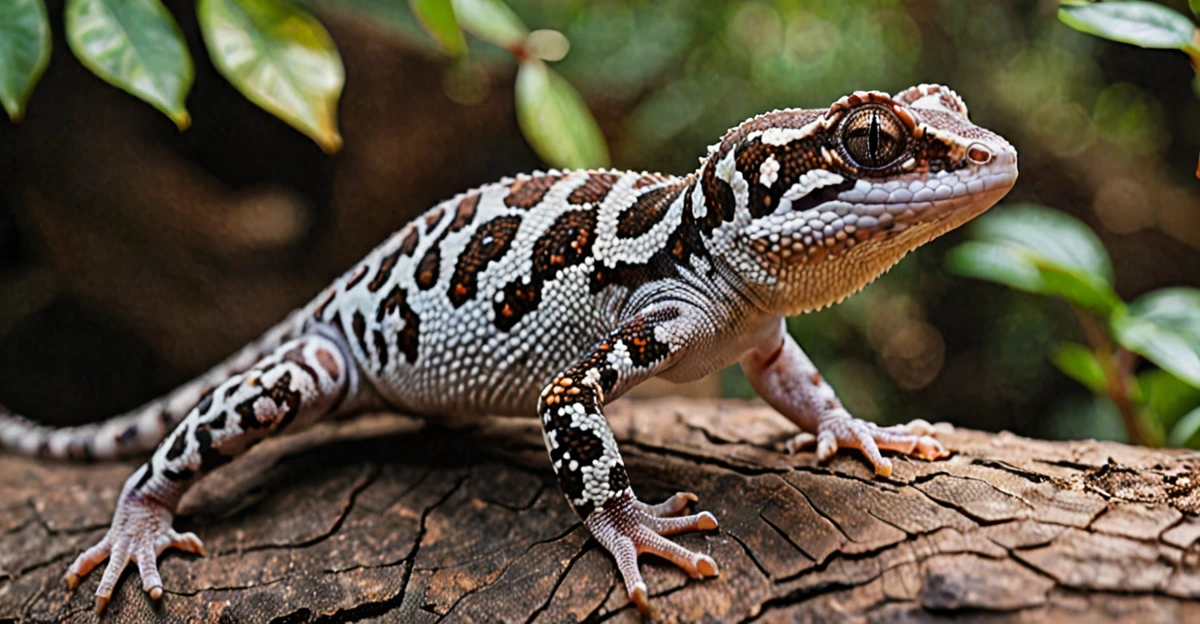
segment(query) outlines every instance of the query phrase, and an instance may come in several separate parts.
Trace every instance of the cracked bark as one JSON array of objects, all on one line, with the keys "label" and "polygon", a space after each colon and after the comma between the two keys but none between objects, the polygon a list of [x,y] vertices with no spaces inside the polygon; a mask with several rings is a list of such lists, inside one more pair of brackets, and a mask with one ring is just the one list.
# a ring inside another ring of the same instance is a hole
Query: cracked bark
[{"label": "cracked bark", "polygon": [[[777,451],[793,429],[761,404],[662,399],[617,402],[609,414],[639,494],[654,501],[681,489],[693,490],[722,523],[720,532],[676,538],[717,558],[723,573],[717,580],[695,581],[668,565],[646,557],[642,565],[659,619],[666,621],[939,621],[958,614],[985,621],[1187,621],[1200,619],[1200,455],[1088,441],[1055,443],[961,430],[941,436],[954,456],[934,463],[897,458],[894,476],[877,480],[858,456],[846,453],[821,466],[809,452],[791,456]],[[631,622],[639,619],[618,584],[612,561],[586,534],[556,490],[534,419],[484,419],[450,430],[395,416],[383,415],[324,426],[265,444],[207,479],[185,499],[176,527],[198,532],[212,554],[204,559],[172,552],[160,558],[167,595],[152,605],[128,570],[104,618],[108,622],[323,622],[382,621]],[[117,493],[133,464],[71,465],[0,456],[0,621],[90,622],[96,573],[70,596],[59,579],[72,556],[103,534]]]}]

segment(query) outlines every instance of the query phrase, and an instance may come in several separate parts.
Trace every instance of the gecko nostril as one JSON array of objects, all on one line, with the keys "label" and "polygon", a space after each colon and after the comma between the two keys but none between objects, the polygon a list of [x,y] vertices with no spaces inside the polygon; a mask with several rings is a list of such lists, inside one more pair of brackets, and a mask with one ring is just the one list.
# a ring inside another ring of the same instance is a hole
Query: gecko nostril
[{"label": "gecko nostril", "polygon": [[976,165],[985,165],[992,161],[993,155],[991,149],[981,143],[972,143],[967,150],[967,159],[972,163]]}]

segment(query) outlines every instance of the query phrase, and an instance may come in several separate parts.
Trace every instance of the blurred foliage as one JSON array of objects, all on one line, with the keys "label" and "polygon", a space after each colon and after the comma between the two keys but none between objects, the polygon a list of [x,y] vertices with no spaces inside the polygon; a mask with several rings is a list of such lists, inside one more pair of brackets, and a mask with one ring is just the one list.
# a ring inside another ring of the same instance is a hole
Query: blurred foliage
[{"label": "blurred foliage", "polygon": [[247,98],[314,139],[327,152],[337,152],[343,141],[337,129],[337,104],[345,79],[341,60],[329,35],[316,19],[283,0],[199,0],[196,7],[200,25],[214,65]]},{"label": "blurred foliage", "polygon": [[[1196,72],[1193,83],[1196,95],[1200,98],[1200,32],[1186,16],[1170,8],[1150,2],[1134,1],[1089,3],[1081,0],[1063,0],[1064,6],[1059,9],[1058,16],[1063,23],[1079,31],[1114,41],[1147,48],[1176,49],[1187,53]],[[1200,0],[1189,0],[1189,8],[1200,18]],[[1140,100],[1138,104],[1153,106],[1155,102],[1139,98],[1137,93],[1128,93],[1132,98]],[[1135,114],[1131,115],[1118,115],[1131,121],[1143,116]],[[1200,162],[1195,176],[1200,179]],[[1118,109],[1129,109],[1118,105]],[[1114,108],[1109,101],[1109,108]]]},{"label": "blurred foliage", "polygon": [[25,106],[37,82],[48,64],[51,53],[51,39],[48,15],[42,0],[9,0],[0,4],[0,102],[14,121],[18,121],[24,116]]},{"label": "blurred foliage", "polygon": [[[288,0],[196,0],[196,9],[206,47],[215,66],[245,97],[312,138],[329,154],[338,151],[343,143],[337,127],[337,106],[346,77],[335,45],[319,21]],[[558,31],[542,30],[532,32],[502,0],[410,0],[411,14],[447,55],[458,58],[468,51],[462,29],[509,52],[521,63],[516,92],[520,125],[534,149],[551,165],[567,168],[605,167],[610,163],[604,138],[586,104],[575,88],[544,63],[564,59],[569,43]],[[158,108],[184,130],[192,123],[185,102],[192,85],[193,67],[187,45],[174,18],[159,0],[66,0],[66,38],[75,56],[98,77]],[[50,55],[49,25],[43,0],[7,0],[0,8],[0,100],[14,122],[18,122]],[[339,3],[365,12],[386,23],[398,21],[396,2],[364,0]]]},{"label": "blurred foliage", "polygon": [[[1112,263],[1097,236],[1083,223],[1065,213],[1032,205],[1016,205],[983,216],[966,226],[971,239],[952,250],[947,257],[948,268],[962,275],[994,281],[1020,290],[1045,295],[1058,295],[1074,306],[1089,346],[1068,342],[1059,345],[1050,358],[1060,370],[1096,394],[1108,397],[1122,414],[1130,441],[1161,446],[1165,439],[1175,443],[1200,443],[1200,416],[1180,416],[1180,407],[1200,409],[1200,322],[1200,289],[1179,287],[1153,291],[1126,305],[1113,291]],[[1133,368],[1139,355],[1161,367],[1170,380],[1157,377],[1153,391],[1144,392]],[[1096,316],[1107,322],[1107,332],[1096,320]]]},{"label": "blurred foliage", "polygon": [[[196,9],[206,47],[217,69],[247,98],[313,138],[327,152],[336,152],[341,146],[335,110],[344,82],[341,60],[328,34],[316,19],[286,0],[197,0]],[[182,131],[192,122],[185,103],[193,82],[192,58],[175,19],[159,0],[67,0],[65,7],[65,36],[73,54],[90,70],[105,81],[149,103],[172,119]],[[44,0],[5,0],[0,6],[0,98],[13,121],[20,121],[36,83],[50,56],[50,35]]]},{"label": "blurred foliage", "polygon": [[157,0],[67,0],[65,11],[65,28],[67,41],[75,55],[87,68],[107,82],[149,103],[172,119],[181,130],[191,124],[184,102],[193,82],[193,65],[180,29],[169,11]]}]

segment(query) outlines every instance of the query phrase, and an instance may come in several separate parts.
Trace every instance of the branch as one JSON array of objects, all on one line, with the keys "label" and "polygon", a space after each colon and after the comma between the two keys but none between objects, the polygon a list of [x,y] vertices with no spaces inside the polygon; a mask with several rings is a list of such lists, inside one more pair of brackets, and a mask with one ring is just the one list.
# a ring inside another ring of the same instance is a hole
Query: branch
[{"label": "branch", "polygon": [[[1048,442],[963,430],[940,434],[953,457],[933,463],[896,457],[893,477],[879,480],[856,454],[842,451],[828,466],[817,463],[811,453],[788,455],[777,450],[795,429],[759,403],[666,399],[618,402],[608,409],[636,488],[647,499],[663,498],[677,490],[693,490],[722,523],[719,532],[673,538],[712,555],[721,565],[721,578],[701,582],[648,557],[642,565],[660,621],[941,620],[948,616],[1005,614],[1033,622],[1069,613],[1077,621],[1200,619],[1200,519],[1200,455],[1099,442]],[[198,532],[211,554],[203,559],[170,551],[160,559],[167,592],[159,605],[151,605],[132,572],[122,579],[103,622],[113,624],[159,618],[174,621],[351,621],[380,617],[387,621],[432,622],[442,617],[481,621],[637,621],[608,555],[591,541],[556,489],[536,419],[484,419],[459,430],[423,426],[402,417],[379,415],[270,441],[203,481],[186,499],[176,528]],[[59,579],[73,556],[104,533],[120,484],[135,465],[71,465],[0,455],[0,620],[94,622],[91,607],[98,576],[95,572],[70,596]]]}]

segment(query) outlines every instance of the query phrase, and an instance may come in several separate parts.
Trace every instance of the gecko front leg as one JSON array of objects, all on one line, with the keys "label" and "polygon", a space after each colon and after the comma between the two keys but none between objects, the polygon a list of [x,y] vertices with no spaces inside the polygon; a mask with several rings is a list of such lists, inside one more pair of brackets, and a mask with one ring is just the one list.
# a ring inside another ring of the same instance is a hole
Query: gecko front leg
[{"label": "gecko front leg", "polygon": [[931,459],[943,457],[949,453],[930,435],[932,429],[922,421],[905,425],[883,427],[851,416],[844,408],[831,387],[787,331],[785,323],[780,321],[779,329],[741,359],[741,364],[752,386],[765,401],[806,431],[789,443],[789,449],[794,448],[797,441],[808,442],[815,433],[818,460],[824,461],[833,456],[839,447],[858,448],[871,462],[877,475],[888,477],[892,471],[891,461],[881,455],[880,449]]},{"label": "gecko front leg", "polygon": [[717,576],[719,567],[710,556],[692,552],[662,537],[676,533],[717,528],[717,521],[710,512],[678,516],[695,496],[681,492],[662,504],[650,505],[639,501],[632,490],[617,444],[602,411],[606,398],[615,396],[671,364],[676,348],[656,336],[656,329],[670,328],[667,335],[679,335],[694,326],[682,308],[672,305],[643,312],[613,331],[582,360],[559,374],[540,396],[538,410],[547,447],[562,490],[574,510],[600,544],[614,556],[630,598],[643,613],[648,610],[648,593],[637,564],[638,554],[651,553],[667,559],[695,578]]},{"label": "gecko front leg", "polygon": [[162,441],[147,464],[138,469],[124,484],[109,531],[99,542],[77,557],[64,576],[70,590],[75,588],[83,577],[107,557],[109,561],[95,594],[97,613],[104,610],[120,575],[131,560],[137,563],[144,590],[155,600],[164,592],[155,559],[169,547],[204,555],[202,542],[192,533],[179,534],[172,527],[175,510],[184,492],[205,474],[226,463],[267,436],[290,427],[301,426],[334,411],[351,399],[357,388],[356,366],[332,331],[320,331],[286,342],[246,372],[230,377],[203,397],[174,431]]}]

